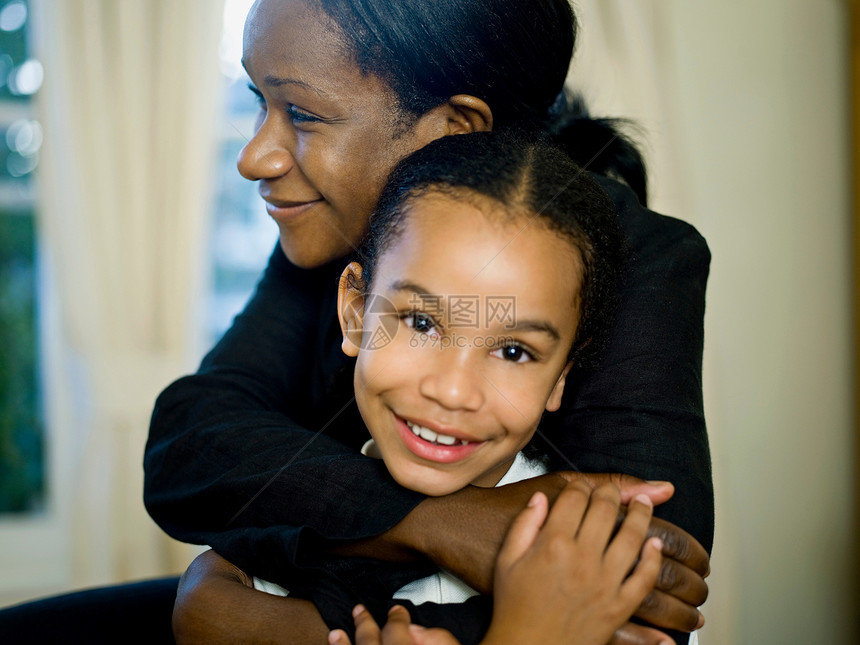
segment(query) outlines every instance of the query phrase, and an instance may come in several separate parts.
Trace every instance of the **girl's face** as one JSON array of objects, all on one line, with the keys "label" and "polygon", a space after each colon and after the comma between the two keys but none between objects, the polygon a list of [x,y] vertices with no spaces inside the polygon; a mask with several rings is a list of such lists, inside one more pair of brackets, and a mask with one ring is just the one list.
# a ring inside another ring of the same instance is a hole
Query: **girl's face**
[{"label": "girl's face", "polygon": [[239,172],[248,179],[259,180],[259,192],[267,204],[267,210],[279,227],[281,245],[289,260],[302,267],[314,267],[348,254],[364,233],[369,215],[392,167],[399,160],[441,134],[422,119],[404,132],[399,130],[397,102],[387,85],[374,76],[364,75],[347,53],[338,31],[321,11],[310,7],[303,0],[259,0],[250,13],[245,26],[243,62],[261,102],[255,134],[241,152],[238,162]]},{"label": "girl's face", "polygon": [[[372,293],[390,301],[399,323],[390,343],[376,342],[392,331],[390,313],[363,313],[364,298],[342,280],[339,306],[344,330],[344,352],[358,356],[354,384],[359,409],[390,472],[402,486],[430,495],[446,495],[470,484],[493,487],[507,470],[517,452],[530,441],[544,410],[558,409],[568,368],[567,357],[578,323],[582,265],[578,249],[534,219],[492,212],[500,207],[480,198],[465,203],[433,192],[416,199],[409,208],[402,233],[381,255],[373,278]],[[361,350],[356,346],[361,328],[371,342]],[[361,270],[354,263],[345,272]]]}]

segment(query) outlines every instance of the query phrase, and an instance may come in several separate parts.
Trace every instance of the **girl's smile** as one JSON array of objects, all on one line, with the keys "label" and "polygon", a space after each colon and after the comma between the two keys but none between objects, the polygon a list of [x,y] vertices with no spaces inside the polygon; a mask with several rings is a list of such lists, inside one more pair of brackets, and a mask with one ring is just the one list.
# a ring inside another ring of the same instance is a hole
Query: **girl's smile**
[{"label": "girl's smile", "polygon": [[[407,449],[420,458],[430,461],[441,463],[456,463],[471,455],[482,446],[485,442],[474,438],[464,439],[461,433],[449,431],[445,434],[431,430],[426,426],[407,421],[395,415],[398,430]],[[425,422],[428,426],[432,424]]]}]

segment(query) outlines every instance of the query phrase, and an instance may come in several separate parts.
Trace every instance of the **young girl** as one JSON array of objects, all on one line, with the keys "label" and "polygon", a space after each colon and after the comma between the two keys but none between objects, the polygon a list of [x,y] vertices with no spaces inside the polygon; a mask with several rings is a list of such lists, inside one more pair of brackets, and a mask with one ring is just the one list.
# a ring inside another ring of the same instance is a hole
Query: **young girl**
[{"label": "young girl", "polygon": [[[394,170],[373,216],[360,262],[349,263],[340,280],[338,306],[344,353],[355,358],[354,387],[359,411],[371,435],[362,452],[382,459],[394,479],[406,488],[431,496],[447,495],[468,486],[493,487],[544,474],[548,470],[533,439],[544,411],[558,410],[570,367],[594,362],[613,303],[613,290],[623,259],[623,245],[613,209],[598,185],[552,145],[486,133],[440,139],[409,157]],[[618,538],[611,542],[612,564],[605,569],[588,569],[586,559],[602,560],[619,505],[595,503],[580,526],[575,509],[563,520],[585,545],[574,570],[557,569],[557,576],[578,591],[578,598],[558,598],[578,620],[576,630],[562,620],[547,622],[566,626],[563,635],[542,633],[539,642],[605,643],[637,607],[656,581],[659,548],[642,548],[651,504],[636,504]],[[458,603],[478,594],[455,576],[442,572],[408,583],[394,594],[395,601],[411,603],[420,616],[423,603]],[[487,642],[502,643],[512,629],[538,631],[508,610],[496,614]],[[276,585],[255,579],[256,588],[279,594],[287,593]],[[501,564],[496,578],[504,581],[509,568]],[[624,580],[641,551],[643,561]],[[381,610],[380,599],[366,599],[368,605]]]}]

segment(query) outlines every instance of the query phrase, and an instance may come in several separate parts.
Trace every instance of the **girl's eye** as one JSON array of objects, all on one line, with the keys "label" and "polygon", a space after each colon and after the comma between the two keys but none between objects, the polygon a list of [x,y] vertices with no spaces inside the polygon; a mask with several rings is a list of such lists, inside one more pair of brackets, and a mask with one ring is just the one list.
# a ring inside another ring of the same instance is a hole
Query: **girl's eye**
[{"label": "girl's eye", "polygon": [[494,351],[493,355],[509,362],[519,363],[523,363],[535,360],[532,354],[522,346],[515,344],[508,344]]},{"label": "girl's eye", "polygon": [[404,319],[406,325],[417,333],[430,335],[436,328],[436,324],[430,316],[421,312],[410,312]]}]

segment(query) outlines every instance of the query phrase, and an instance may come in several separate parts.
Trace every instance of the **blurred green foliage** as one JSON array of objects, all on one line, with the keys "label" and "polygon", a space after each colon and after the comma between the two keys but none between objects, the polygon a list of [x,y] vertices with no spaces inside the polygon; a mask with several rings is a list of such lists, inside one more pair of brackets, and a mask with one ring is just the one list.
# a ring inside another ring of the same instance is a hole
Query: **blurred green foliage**
[{"label": "blurred green foliage", "polygon": [[32,213],[0,213],[0,513],[31,511],[40,506],[44,495],[43,458],[43,441],[36,316],[36,256],[35,223]]}]

